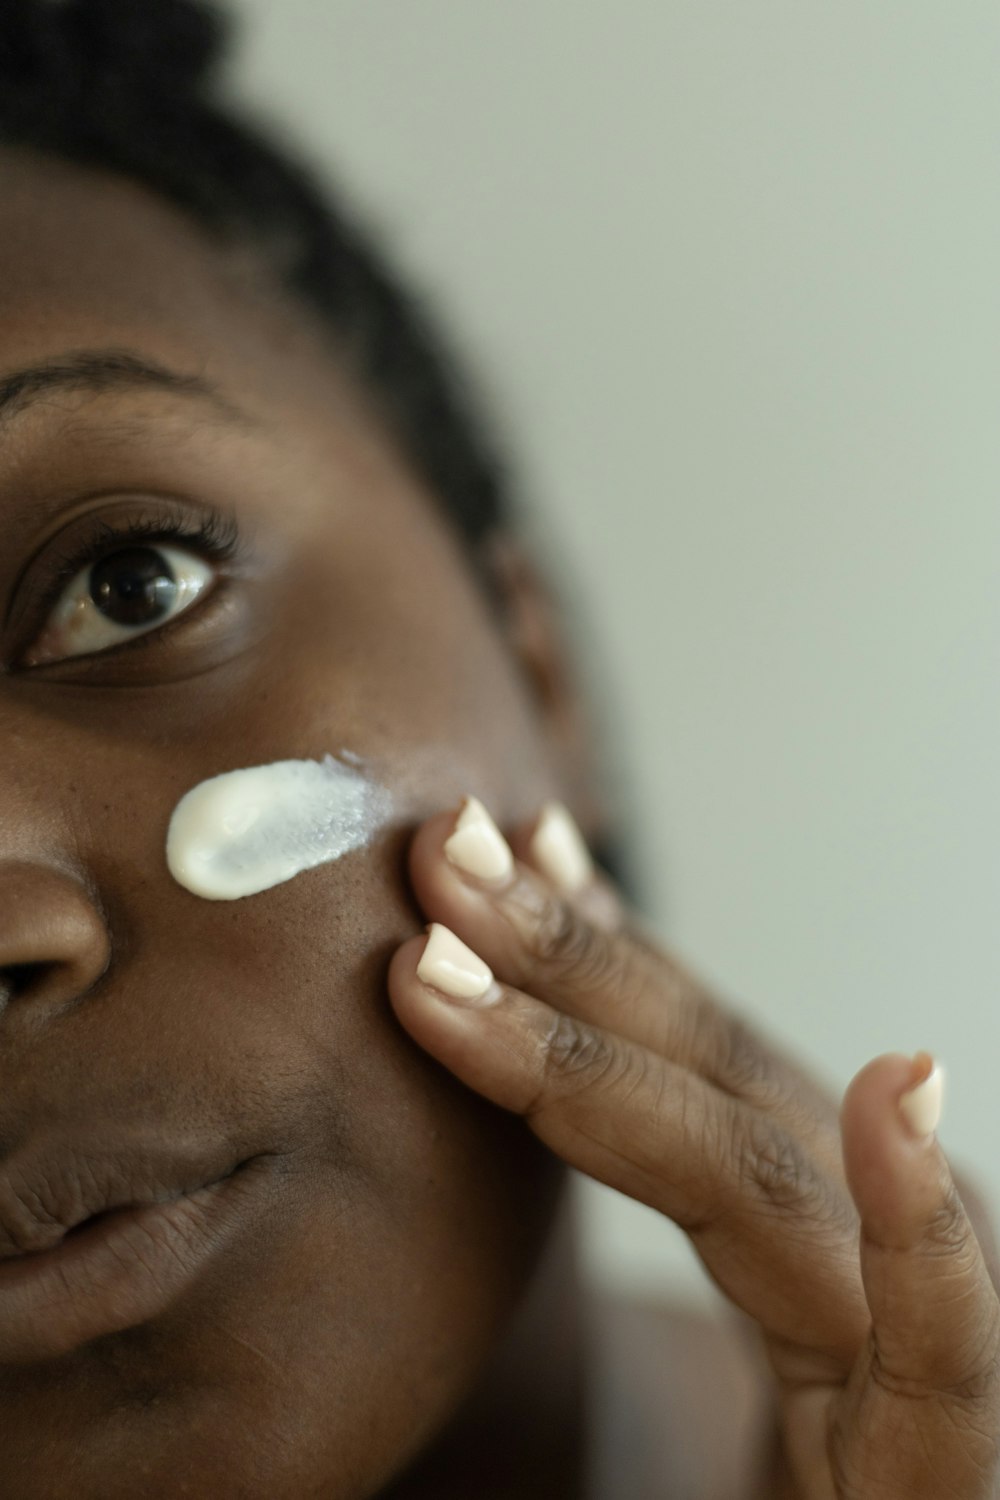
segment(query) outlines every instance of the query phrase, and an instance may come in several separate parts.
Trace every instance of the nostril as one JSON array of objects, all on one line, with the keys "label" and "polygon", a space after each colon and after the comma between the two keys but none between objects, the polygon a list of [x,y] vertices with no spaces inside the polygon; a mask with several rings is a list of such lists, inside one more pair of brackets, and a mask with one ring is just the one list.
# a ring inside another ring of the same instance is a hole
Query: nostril
[{"label": "nostril", "polygon": [[103,916],[89,890],[78,880],[50,866],[0,859],[0,1007],[7,1025],[23,1026],[54,1019],[88,995],[107,969],[111,954],[111,937]]},{"label": "nostril", "polygon": [[25,993],[39,983],[50,971],[53,966],[47,963],[27,963],[0,966],[0,1004],[5,1004]]}]

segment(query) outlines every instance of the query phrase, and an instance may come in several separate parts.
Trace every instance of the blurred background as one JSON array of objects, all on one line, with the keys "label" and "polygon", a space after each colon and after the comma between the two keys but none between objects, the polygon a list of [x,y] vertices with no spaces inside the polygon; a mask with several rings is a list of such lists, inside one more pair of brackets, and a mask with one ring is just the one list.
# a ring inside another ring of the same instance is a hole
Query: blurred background
[{"label": "blurred background", "polygon": [[[840,1089],[878,1051],[932,1049],[950,1070],[943,1140],[999,1204],[1000,892],[1000,659],[1000,352],[1000,10],[993,1],[728,0],[234,0],[246,30],[233,68],[233,88],[305,145],[317,167],[341,184],[451,331],[501,429],[571,600],[608,709],[608,750],[641,837],[639,859],[655,924],[680,955]],[[588,1272],[601,1283],[709,1302],[714,1296],[676,1229],[597,1185],[581,1185]]]}]

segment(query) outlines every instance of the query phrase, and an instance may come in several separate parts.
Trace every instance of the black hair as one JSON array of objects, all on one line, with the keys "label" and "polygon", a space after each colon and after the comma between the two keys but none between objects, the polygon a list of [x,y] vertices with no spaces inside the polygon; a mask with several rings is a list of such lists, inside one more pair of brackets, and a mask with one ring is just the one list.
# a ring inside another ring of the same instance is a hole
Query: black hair
[{"label": "black hair", "polygon": [[508,506],[497,457],[459,388],[458,378],[414,299],[403,291],[358,226],[313,182],[310,172],[222,101],[216,79],[226,52],[229,29],[227,18],[204,0],[0,0],[0,144],[28,146],[137,179],[184,210],[225,243],[253,247],[283,286],[317,311],[335,338],[339,354],[382,414],[390,432],[476,557],[485,539],[507,519]]}]

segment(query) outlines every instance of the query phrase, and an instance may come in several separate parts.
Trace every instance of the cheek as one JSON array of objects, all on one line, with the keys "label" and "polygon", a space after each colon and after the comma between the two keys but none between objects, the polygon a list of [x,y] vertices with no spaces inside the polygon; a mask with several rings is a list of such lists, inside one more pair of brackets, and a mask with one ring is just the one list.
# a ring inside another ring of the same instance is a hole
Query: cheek
[{"label": "cheek", "polygon": [[[178,890],[177,919],[164,923],[161,954],[154,966],[173,997],[173,1027],[194,1075],[219,1083],[218,1098],[228,1100],[229,1123],[250,1122],[254,1138],[245,1144],[280,1152],[336,1203],[345,1192],[384,1223],[394,1243],[416,1234],[429,1239],[459,1233],[470,1243],[482,1231],[483,1248],[517,1239],[526,1217],[519,1189],[529,1158],[542,1153],[525,1127],[465,1088],[415,1044],[398,1023],[388,999],[385,973],[394,950],[424,925],[404,877],[408,827],[384,831],[369,847],[257,896],[233,903],[197,901]],[[193,986],[189,953],[200,955]]]},{"label": "cheek", "polygon": [[[234,1471],[267,1474],[288,1450],[289,1431],[328,1485],[335,1476],[366,1474],[367,1492],[443,1423],[486,1359],[542,1248],[561,1178],[557,1165],[519,1121],[484,1103],[419,1050],[397,1024],[386,995],[385,970],[396,945],[421,925],[403,877],[406,830],[398,829],[334,865],[318,868],[257,897],[231,903],[199,901],[177,887],[163,886],[157,924],[146,927],[133,978],[123,971],[118,990],[139,996],[117,1036],[135,1079],[147,1071],[156,1097],[187,1095],[185,1110],[200,1130],[211,1117],[246,1150],[270,1150],[282,1182],[272,1221],[234,1253],[222,1274],[132,1351],[123,1340],[115,1381],[126,1391],[152,1385],[191,1391],[190,1404],[164,1406],[164,1430],[143,1428],[142,1445],[191,1448],[195,1420],[207,1454],[218,1455],[220,1432],[253,1432],[248,1446],[232,1456]],[[124,1446],[139,1442],[138,1429],[122,1436]]]},{"label": "cheek", "polygon": [[[406,843],[417,821],[475,791],[505,820],[526,816],[553,790],[546,749],[521,682],[477,588],[436,527],[415,528],[400,551],[331,578],[329,562],[295,569],[297,588],[277,608],[272,643],[257,664],[255,683],[233,694],[207,676],[198,694],[224,700],[201,720],[201,733],[137,746],[135,757],[117,756],[118,782],[137,794],[120,805],[147,807],[139,788],[159,788],[151,816],[118,818],[110,849],[106,822],[89,830],[95,873],[124,941],[120,985],[142,998],[130,1012],[120,1041],[152,1078],[165,1065],[190,1096],[193,1117],[213,1116],[247,1152],[280,1151],[298,1179],[312,1175],[332,1211],[346,1192],[405,1237],[465,1236],[490,1265],[518,1235],[526,1217],[515,1187],[535,1146],[529,1134],[467,1091],[417,1048],[395,1020],[385,990],[385,972],[394,948],[424,925],[405,883]],[[175,803],[198,781],[225,769],[345,750],[359,754],[394,800],[394,819],[370,847],[255,896],[232,902],[201,901],[173,883],[164,863],[164,838]],[[337,557],[332,538],[311,548],[316,558]]]},{"label": "cheek", "polygon": [[529,687],[467,562],[440,524],[421,524],[425,502],[410,497],[395,507],[380,529],[398,538],[395,547],[373,551],[372,527],[354,540],[353,567],[334,573],[324,556],[337,556],[335,536],[296,563],[296,598],[289,601],[278,659],[295,662],[294,676],[285,669],[271,672],[268,710],[273,721],[306,726],[313,741],[350,749],[373,761],[412,822],[456,803],[466,792],[477,792],[500,819],[520,820],[558,790],[549,746]]},{"label": "cheek", "polygon": [[[85,1021],[110,1099],[120,1073],[177,1124],[225,1132],[243,1154],[268,1153],[279,1184],[276,1212],[182,1310],[122,1355],[117,1390],[169,1384],[193,1391],[206,1450],[217,1451],[219,1431],[253,1431],[260,1448],[232,1460],[264,1475],[282,1461],[293,1426],[324,1476],[367,1473],[385,1457],[391,1464],[438,1427],[471,1384],[529,1275],[549,1228],[562,1173],[524,1125],[468,1091],[414,1045],[395,1020],[384,985],[390,954],[423,924],[405,882],[405,850],[416,821],[476,791],[503,820],[524,817],[554,790],[544,743],[516,673],[477,595],[426,556],[421,568],[394,565],[379,594],[362,583],[303,580],[302,604],[277,611],[273,638],[248,681],[208,676],[161,728],[122,747],[126,724],[111,732],[99,782],[117,787],[113,830],[95,783],[81,804],[94,810],[94,823],[78,831],[119,941],[111,1014],[95,1005]],[[171,881],[163,856],[166,830],[176,800],[197,782],[224,769],[347,750],[361,755],[394,798],[395,818],[368,848],[235,903],[198,900]],[[162,1436],[164,1455],[192,1441],[189,1405]]]}]

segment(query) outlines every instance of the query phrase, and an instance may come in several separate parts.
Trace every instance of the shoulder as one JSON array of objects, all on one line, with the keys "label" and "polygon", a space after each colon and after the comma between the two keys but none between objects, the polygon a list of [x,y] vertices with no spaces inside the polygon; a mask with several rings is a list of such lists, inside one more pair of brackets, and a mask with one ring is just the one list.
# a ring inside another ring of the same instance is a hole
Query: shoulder
[{"label": "shoulder", "polygon": [[753,1494],[753,1481],[773,1432],[773,1387],[752,1325],[724,1308],[716,1315],[660,1301],[600,1293],[590,1300],[588,1318],[592,1370],[593,1500],[627,1494],[635,1500],[661,1500],[666,1480],[673,1500],[732,1500]]}]

